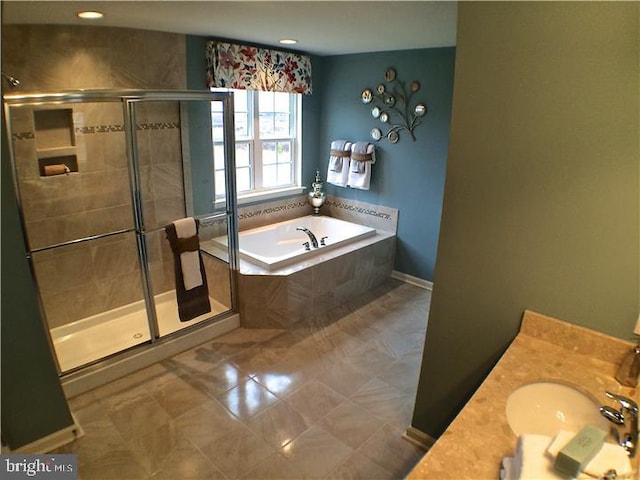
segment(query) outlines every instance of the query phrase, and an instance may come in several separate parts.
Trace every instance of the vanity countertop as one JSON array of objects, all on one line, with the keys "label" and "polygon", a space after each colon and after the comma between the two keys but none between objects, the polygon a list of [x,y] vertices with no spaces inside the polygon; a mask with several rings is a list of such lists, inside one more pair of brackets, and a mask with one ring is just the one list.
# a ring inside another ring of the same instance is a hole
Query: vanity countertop
[{"label": "vanity countertop", "polygon": [[[631,343],[526,310],[519,333],[489,375],[447,429],[408,476],[408,480],[428,479],[489,480],[500,479],[500,465],[503,457],[513,455],[517,439],[508,424],[505,411],[508,395],[520,386],[539,380],[555,380],[571,384],[592,395],[603,405],[615,405],[605,395],[606,390],[640,401],[639,389],[621,386],[614,378],[618,366],[627,352],[633,347]],[[639,464],[637,455],[633,462],[637,473]]]}]

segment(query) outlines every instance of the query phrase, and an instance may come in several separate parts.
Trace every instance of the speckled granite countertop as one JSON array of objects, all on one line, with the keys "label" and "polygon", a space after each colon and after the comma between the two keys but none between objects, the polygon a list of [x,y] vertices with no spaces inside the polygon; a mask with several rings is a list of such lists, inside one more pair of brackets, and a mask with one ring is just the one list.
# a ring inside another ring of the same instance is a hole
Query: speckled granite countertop
[{"label": "speckled granite countertop", "polygon": [[[605,395],[606,390],[640,401],[638,388],[621,387],[614,377],[621,360],[633,344],[588,329],[528,311],[524,315],[520,332],[480,387],[447,429],[408,476],[408,480],[428,479],[487,480],[499,479],[500,464],[503,457],[513,455],[517,439],[508,424],[505,410],[508,396],[520,386],[539,380],[555,380],[571,384],[596,398],[603,405],[614,405]],[[633,462],[637,473],[639,465],[637,457]]]}]

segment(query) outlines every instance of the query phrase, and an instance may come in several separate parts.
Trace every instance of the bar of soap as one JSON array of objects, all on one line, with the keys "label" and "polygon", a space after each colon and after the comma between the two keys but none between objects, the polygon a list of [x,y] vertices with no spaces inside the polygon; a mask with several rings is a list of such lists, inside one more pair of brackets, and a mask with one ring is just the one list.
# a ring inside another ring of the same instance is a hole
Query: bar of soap
[{"label": "bar of soap", "polygon": [[594,456],[598,453],[602,446],[607,435],[607,432],[588,424],[559,451],[554,463],[554,469],[559,472],[572,478],[577,477],[582,470]]}]

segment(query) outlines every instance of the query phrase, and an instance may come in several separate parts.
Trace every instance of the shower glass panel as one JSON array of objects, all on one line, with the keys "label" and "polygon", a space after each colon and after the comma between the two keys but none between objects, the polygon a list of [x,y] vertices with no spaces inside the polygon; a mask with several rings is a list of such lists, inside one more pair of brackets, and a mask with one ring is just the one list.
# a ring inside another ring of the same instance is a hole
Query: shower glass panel
[{"label": "shower glass panel", "polygon": [[[214,207],[211,100],[224,104],[227,143],[233,145],[233,96],[193,92],[109,91],[80,91],[63,93],[4,96],[4,106],[11,139],[14,180],[25,236],[25,240],[51,343],[61,375],[69,373],[145,343],[152,344],[160,338],[235,312],[233,273],[237,268],[237,246],[235,196],[230,195],[224,207]],[[173,255],[166,238],[165,225],[185,217],[195,217],[200,224],[199,237],[211,308],[209,313],[184,322],[178,319]],[[230,249],[222,251],[208,247],[209,238],[228,234]],[[224,152],[227,171],[235,172],[233,149]],[[235,193],[235,179],[229,174],[226,188]]]},{"label": "shower glass panel", "polygon": [[66,372],[149,340],[150,334],[146,319],[134,222],[122,103],[116,99],[111,102],[55,102],[11,107],[9,116],[17,187],[31,262],[52,344],[61,372]]},{"label": "shower glass panel", "polygon": [[172,222],[188,217],[197,218],[199,226],[199,242],[203,245],[214,228],[226,235],[228,227],[226,207],[215,208],[213,185],[213,149],[211,115],[211,99],[201,100],[173,100],[144,98],[130,101],[129,111],[136,130],[135,149],[140,176],[142,235],[146,251],[146,262],[151,285],[150,298],[154,305],[159,338],[189,327],[231,310],[231,287],[232,277],[226,252],[217,256],[201,249],[199,253],[202,259],[209,297],[210,311],[197,317],[180,319],[178,311],[177,279],[174,269],[174,257],[164,228]]},{"label": "shower glass panel", "polygon": [[32,253],[32,262],[49,328],[52,343],[62,372],[68,371],[150,340],[142,287],[135,235],[129,232]]}]

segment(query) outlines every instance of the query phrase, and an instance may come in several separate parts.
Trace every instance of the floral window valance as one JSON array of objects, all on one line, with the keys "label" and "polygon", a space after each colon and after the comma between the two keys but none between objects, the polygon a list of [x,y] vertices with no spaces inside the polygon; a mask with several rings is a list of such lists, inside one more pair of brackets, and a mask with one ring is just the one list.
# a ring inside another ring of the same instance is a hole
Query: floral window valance
[{"label": "floral window valance", "polygon": [[304,55],[282,51],[216,41],[209,41],[207,45],[207,84],[209,88],[217,87],[308,94],[312,93],[311,74],[311,61],[309,57]]}]

